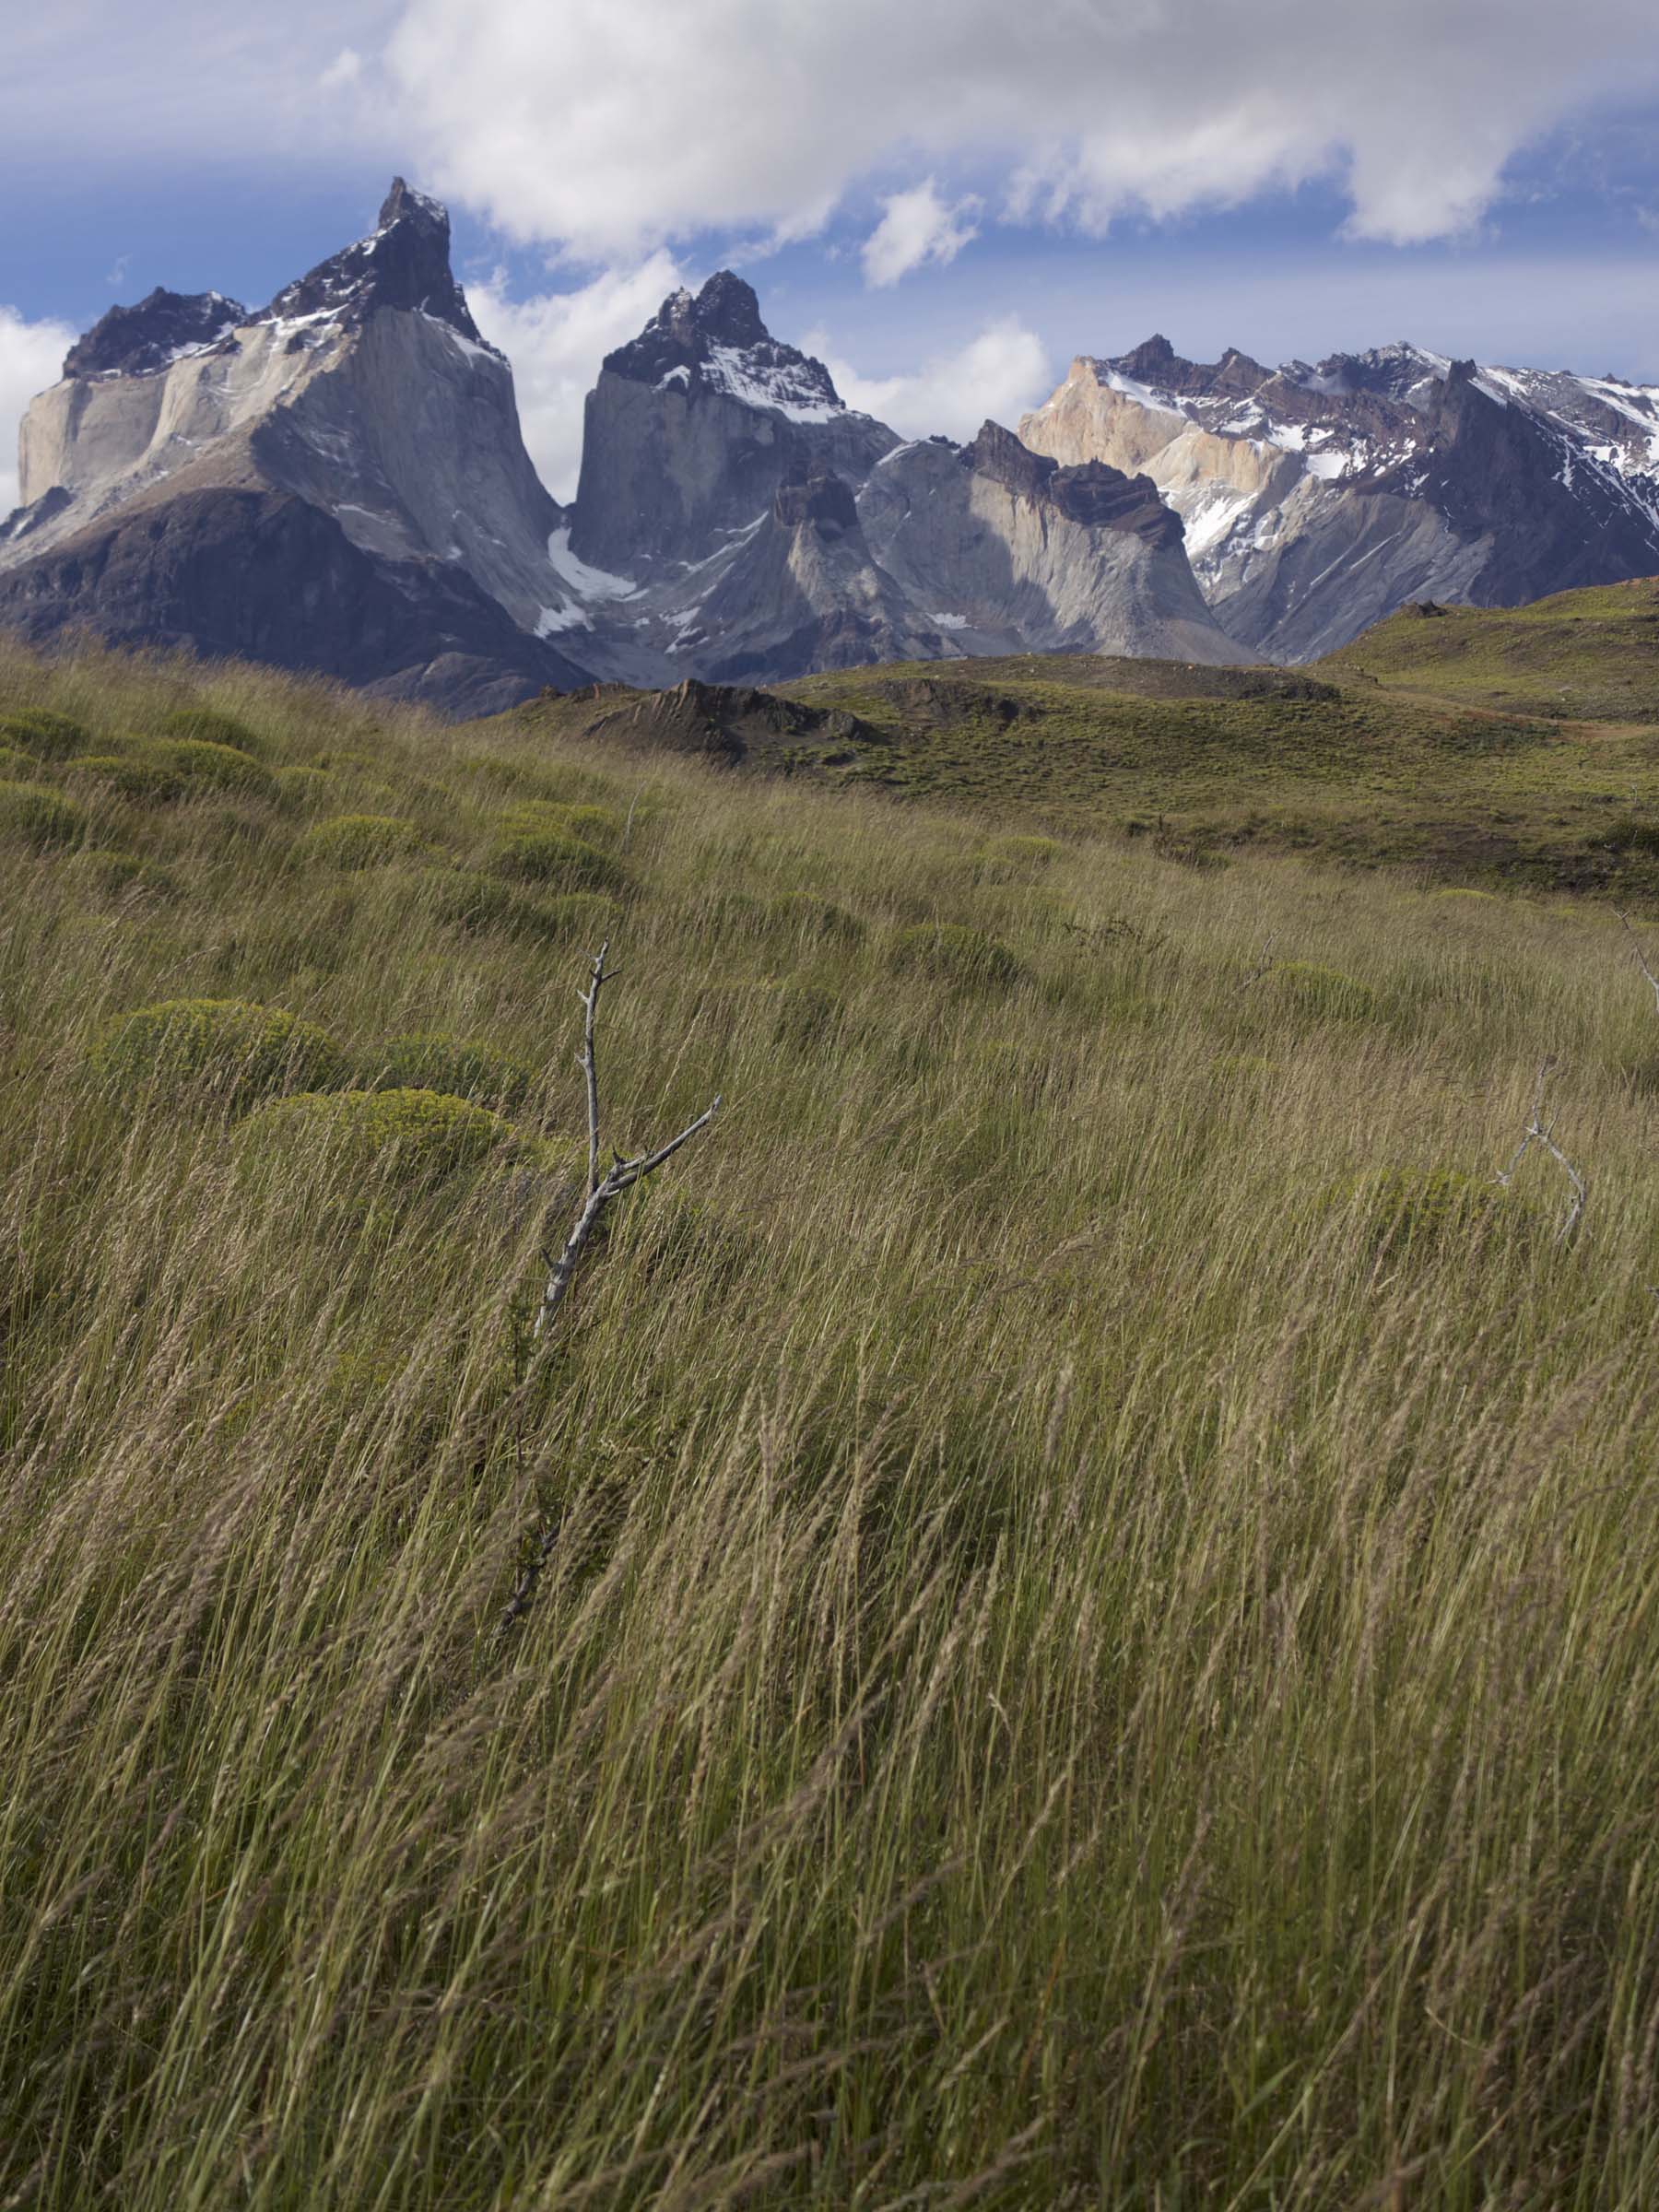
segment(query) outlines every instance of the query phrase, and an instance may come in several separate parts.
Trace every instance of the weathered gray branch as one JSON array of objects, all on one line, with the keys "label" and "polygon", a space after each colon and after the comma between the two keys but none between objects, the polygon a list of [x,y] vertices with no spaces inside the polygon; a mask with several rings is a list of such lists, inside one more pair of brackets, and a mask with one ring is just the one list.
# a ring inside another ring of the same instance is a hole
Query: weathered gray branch
[{"label": "weathered gray branch", "polygon": [[1553,1138],[1554,1120],[1546,1125],[1541,1117],[1547,1079],[1556,1063],[1547,1057],[1540,1066],[1530,1118],[1517,1147],[1506,1166],[1494,1179],[1501,1186],[1507,1188],[1534,1142],[1540,1144],[1563,1171],[1572,1189],[1565,1219],[1558,1235],[1558,1241],[1565,1242],[1571,1237],[1584,1212],[1588,1194],[1587,1183]]},{"label": "weathered gray branch", "polygon": [[1620,910],[1615,910],[1621,924],[1630,939],[1638,962],[1648,983],[1654,993],[1656,1010],[1659,1010],[1659,982],[1647,959],[1632,925],[1626,915]]}]

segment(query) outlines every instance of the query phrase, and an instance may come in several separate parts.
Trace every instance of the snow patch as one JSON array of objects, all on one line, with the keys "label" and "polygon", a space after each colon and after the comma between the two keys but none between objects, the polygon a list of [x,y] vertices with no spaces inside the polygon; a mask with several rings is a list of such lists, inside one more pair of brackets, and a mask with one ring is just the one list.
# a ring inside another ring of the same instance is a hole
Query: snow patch
[{"label": "snow patch", "polygon": [[573,554],[570,547],[571,529],[568,525],[554,532],[548,541],[548,559],[556,573],[583,600],[590,602],[622,601],[639,596],[641,588],[630,580],[594,568]]},{"label": "snow patch", "polygon": [[794,423],[829,423],[846,412],[841,402],[828,398],[820,382],[809,373],[806,365],[759,362],[752,350],[717,345],[711,347],[704,374],[711,387],[726,394],[753,407],[774,410]]},{"label": "snow patch", "polygon": [[971,627],[970,618],[964,615],[949,612],[931,612],[927,618],[941,630],[950,632],[965,630]]}]

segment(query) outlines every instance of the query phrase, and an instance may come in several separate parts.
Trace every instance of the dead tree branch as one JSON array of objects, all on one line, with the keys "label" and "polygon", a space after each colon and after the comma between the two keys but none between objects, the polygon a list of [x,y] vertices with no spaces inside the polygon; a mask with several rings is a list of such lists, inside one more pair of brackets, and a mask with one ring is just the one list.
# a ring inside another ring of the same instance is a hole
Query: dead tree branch
[{"label": "dead tree branch", "polygon": [[1506,1167],[1494,1180],[1500,1186],[1508,1188],[1532,1144],[1540,1144],[1566,1174],[1571,1188],[1571,1196],[1557,1241],[1564,1242],[1571,1239],[1581,1219],[1587,1203],[1587,1183],[1554,1140],[1554,1118],[1547,1125],[1542,1119],[1543,1102],[1548,1078],[1556,1064],[1548,1057],[1540,1065],[1529,1122],[1516,1148]]},{"label": "dead tree branch", "polygon": [[1620,910],[1615,910],[1618,919],[1630,939],[1635,955],[1644,978],[1654,993],[1656,1010],[1659,1010],[1659,981],[1649,963],[1632,925],[1626,915]]},{"label": "dead tree branch", "polygon": [[1273,948],[1277,940],[1275,935],[1269,935],[1263,944],[1257,964],[1252,971],[1244,977],[1238,987],[1241,992],[1247,990],[1271,971],[1277,964],[1273,958]]}]

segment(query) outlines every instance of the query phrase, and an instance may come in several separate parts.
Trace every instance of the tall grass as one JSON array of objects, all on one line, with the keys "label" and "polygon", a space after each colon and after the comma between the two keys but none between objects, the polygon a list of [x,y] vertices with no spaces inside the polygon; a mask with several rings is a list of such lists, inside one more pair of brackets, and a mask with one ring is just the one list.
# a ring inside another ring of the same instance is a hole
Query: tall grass
[{"label": "tall grass", "polygon": [[[1010,850],[973,820],[436,725],[262,675],[202,677],[90,657],[70,670],[0,662],[0,718],[29,704],[85,721],[92,757],[140,757],[193,702],[242,724],[270,778],[145,799],[53,758],[33,777],[86,809],[83,845],[5,844],[0,1146],[0,2204],[155,2211],[777,2206],[1641,2207],[1658,2201],[1659,1225],[1654,1216],[1659,1023],[1607,917],[1258,861],[1200,874],[1131,844]],[[452,1038],[536,1069],[510,1150],[437,1179],[316,1138],[277,1147],[242,1094],[128,1065],[99,1040],[128,1010],[185,997],[252,1001],[317,1025],[368,1088],[395,1038]],[[529,1331],[582,1135],[575,994],[601,912],[621,971],[599,1041],[614,1141],[637,1146],[726,1093],[724,1120],[624,1209],[540,1353]],[[536,806],[633,808],[618,893],[468,910],[453,891]],[[1578,1237],[1556,1240],[1566,1190],[1546,1159],[1496,1190],[1550,1052],[1557,1135],[1592,1185]],[[420,846],[343,874],[302,842],[317,821],[357,814],[414,822]],[[977,933],[1007,959],[917,959],[926,930]],[[524,1559],[553,1532],[526,1619],[498,1628]]]}]

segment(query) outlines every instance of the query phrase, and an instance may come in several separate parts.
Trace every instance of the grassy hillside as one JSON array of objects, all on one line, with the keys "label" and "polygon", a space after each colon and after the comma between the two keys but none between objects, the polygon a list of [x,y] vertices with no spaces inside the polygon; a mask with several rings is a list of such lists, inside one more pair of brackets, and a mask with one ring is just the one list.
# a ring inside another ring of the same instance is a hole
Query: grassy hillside
[{"label": "grassy hillside", "polygon": [[[1641,2207],[1659,2197],[1659,1014],[1614,920],[1589,903],[1497,899],[1244,850],[1218,871],[1154,837],[1030,836],[1018,825],[559,739],[535,716],[457,731],[253,672],[200,677],[93,658],[59,672],[0,660],[0,2204],[146,2212],[763,2206]],[[582,1186],[577,986],[602,935],[622,973],[600,1019],[607,1135],[628,1147],[670,1133],[723,1090],[724,1116],[625,1206],[546,1338],[531,1317]],[[1561,1241],[1567,1178],[1537,1145],[1501,1187],[1547,1054],[1555,1139],[1590,1185],[1577,1234]],[[525,1617],[502,1630],[509,1594],[535,1551],[547,1563]],[[1333,770],[1318,786],[1333,819],[1372,804]],[[1270,749],[1243,714],[1217,747]]]},{"label": "grassy hillside", "polygon": [[[792,700],[858,718],[857,735],[775,743],[755,753],[759,764],[836,784],[865,783],[1062,832],[1114,830],[1219,854],[1248,849],[1316,855],[1370,865],[1413,865],[1449,883],[1605,891],[1623,900],[1659,898],[1659,701],[1651,726],[1569,722],[1395,691],[1343,667],[1317,672],[1241,671],[1063,656],[852,669],[784,687]],[[559,737],[629,742],[632,707],[612,694],[568,698],[524,711],[526,725]],[[1464,621],[1457,614],[1416,625],[1434,637]],[[1404,617],[1371,634],[1382,646]]]},{"label": "grassy hillside", "polygon": [[1418,692],[1521,715],[1659,724],[1659,579],[1650,578],[1617,585],[1562,593],[1518,608],[1492,609],[1446,606],[1428,615],[1407,606],[1321,664],[1319,672],[1340,681],[1366,678],[1393,692]]}]

